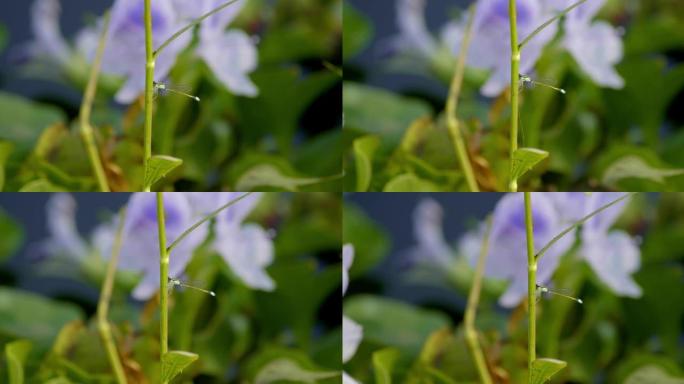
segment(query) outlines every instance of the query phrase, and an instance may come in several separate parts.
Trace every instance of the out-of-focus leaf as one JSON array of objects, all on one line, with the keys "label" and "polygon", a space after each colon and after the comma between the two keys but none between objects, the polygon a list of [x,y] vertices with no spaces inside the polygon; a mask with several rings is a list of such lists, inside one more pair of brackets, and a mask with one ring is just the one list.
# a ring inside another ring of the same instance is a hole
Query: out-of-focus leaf
[{"label": "out-of-focus leaf", "polygon": [[8,37],[7,29],[4,25],[0,24],[0,54],[5,48],[7,43]]},{"label": "out-of-focus leaf", "polygon": [[520,148],[514,152],[512,162],[511,177],[517,180],[530,170],[540,162],[549,156],[549,152],[534,148]]},{"label": "out-of-focus leaf", "polygon": [[161,375],[162,382],[169,382],[178,375],[192,363],[200,357],[197,354],[184,351],[169,351],[162,356],[162,377]]},{"label": "out-of-focus leaf", "polygon": [[625,52],[627,56],[632,56],[650,54],[680,48],[684,46],[684,32],[681,27],[681,21],[675,15],[669,14],[662,14],[657,16],[652,15],[645,16],[631,24],[625,39]]},{"label": "out-of-focus leaf", "polygon": [[353,144],[356,168],[357,186],[356,188],[357,192],[362,192],[367,191],[370,185],[373,173],[372,164],[374,152],[380,144],[379,138],[375,136],[365,136],[354,140]]},{"label": "out-of-focus leaf", "polygon": [[373,30],[372,25],[368,18],[355,9],[349,2],[344,2],[343,13],[344,20],[343,25],[343,57],[345,62],[358,53],[365,47],[366,47],[373,34]]},{"label": "out-of-focus leaf", "polygon": [[670,384],[684,384],[684,376],[676,376],[671,375],[661,367],[654,365],[645,365],[633,372],[624,382],[624,384],[638,384],[647,383]]},{"label": "out-of-focus leaf", "polygon": [[390,246],[390,241],[389,236],[381,226],[375,222],[360,209],[351,203],[345,203],[343,207],[343,242],[353,244],[355,249],[355,258],[350,273],[353,277],[362,275],[379,263],[388,253]]},{"label": "out-of-focus leaf", "polygon": [[255,380],[255,384],[265,384],[278,383],[282,381],[288,381],[300,383],[315,384],[320,380],[339,376],[340,372],[322,371],[312,371],[304,368],[294,361],[285,358],[281,358],[270,362],[259,371]]},{"label": "out-of-focus leaf", "polygon": [[260,187],[267,187],[276,190],[282,190],[296,192],[302,187],[325,182],[329,179],[325,178],[299,177],[288,176],[275,166],[270,164],[261,164],[253,167],[242,174],[236,183],[235,189],[241,191],[250,191]]},{"label": "out-of-focus leaf", "polygon": [[30,182],[21,187],[20,192],[69,192],[64,187],[58,186],[45,179],[38,179]]},{"label": "out-of-focus leaf", "polygon": [[162,155],[156,155],[151,157],[145,170],[144,184],[148,186],[152,186],[176,168],[182,165],[183,161],[180,159],[174,157]]},{"label": "out-of-focus leaf", "polygon": [[63,122],[65,118],[63,113],[54,107],[33,102],[18,96],[7,93],[0,92],[0,139],[11,142],[15,147],[13,152],[9,159],[7,166],[7,174],[12,175],[16,170],[20,163],[31,150],[45,128],[59,122]]},{"label": "out-of-focus leaf", "polygon": [[399,175],[393,178],[387,183],[383,189],[383,192],[437,192],[442,191],[442,188],[436,184],[430,181],[422,179],[411,173]]},{"label": "out-of-focus leaf", "polygon": [[1,140],[0,143],[0,191],[4,190],[5,178],[5,166],[7,161],[13,150],[13,144],[7,141]]},{"label": "out-of-focus leaf", "polygon": [[345,119],[345,128],[364,134],[374,134],[380,137],[383,151],[391,150],[400,144],[405,132],[416,119],[432,114],[428,104],[420,100],[405,97],[380,89],[349,82],[344,85],[343,98],[343,107]]},{"label": "out-of-focus leaf", "polygon": [[552,376],[568,365],[566,362],[561,360],[549,358],[537,358],[532,363],[529,384],[543,384],[550,380]]},{"label": "out-of-focus leaf", "polygon": [[423,309],[391,299],[369,295],[356,295],[345,299],[344,308],[345,315],[362,325],[364,330],[364,341],[397,348],[404,355],[411,357],[418,356],[424,342],[433,331],[447,326],[450,322],[447,316],[439,312]]},{"label": "out-of-focus leaf", "polygon": [[0,264],[2,264],[5,260],[16,252],[22,244],[25,236],[23,228],[13,218],[6,214],[4,210],[0,209],[0,232],[2,235],[0,238]]},{"label": "out-of-focus leaf", "polygon": [[25,373],[24,368],[28,355],[32,348],[32,343],[28,340],[17,340],[9,343],[5,345],[5,352],[8,366],[9,382],[11,384],[23,384],[25,380]]},{"label": "out-of-focus leaf", "polygon": [[51,344],[64,325],[72,321],[81,319],[83,315],[80,309],[72,304],[53,301],[34,294],[6,288],[0,288],[0,313],[4,314],[0,318],[0,334],[15,338],[24,338],[34,341],[37,348],[45,348]]},{"label": "out-of-focus leaf", "polygon": [[392,373],[400,355],[400,351],[393,348],[386,348],[381,350],[374,352],[372,357],[375,379],[376,384],[392,384]]},{"label": "out-of-focus leaf", "polygon": [[634,178],[639,179],[646,179],[659,184],[664,184],[667,178],[684,174],[684,169],[665,169],[649,165],[645,160],[637,156],[626,156],[617,160],[607,167],[603,175],[602,184],[612,188],[618,188],[619,182],[624,179]]}]

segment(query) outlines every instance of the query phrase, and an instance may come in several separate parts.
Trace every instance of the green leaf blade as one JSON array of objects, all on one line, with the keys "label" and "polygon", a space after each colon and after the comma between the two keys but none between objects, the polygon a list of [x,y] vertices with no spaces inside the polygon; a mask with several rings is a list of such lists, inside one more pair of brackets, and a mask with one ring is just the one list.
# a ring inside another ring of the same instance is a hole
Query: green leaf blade
[{"label": "green leaf blade", "polygon": [[32,343],[27,340],[19,340],[6,344],[5,348],[5,352],[7,360],[9,377],[9,384],[23,384],[25,377],[24,368],[28,355],[32,348]]},{"label": "green leaf blade", "polygon": [[540,358],[533,361],[530,375],[529,384],[541,384],[545,383],[551,379],[551,377],[567,366],[567,362],[561,360],[548,358]]},{"label": "green leaf blade", "polygon": [[517,180],[535,167],[536,165],[549,156],[549,152],[534,148],[520,148],[514,152],[512,160],[511,173],[513,179]]},{"label": "green leaf blade", "polygon": [[169,173],[178,167],[182,165],[183,161],[180,159],[169,156],[159,155],[151,157],[145,170],[144,183],[145,186],[151,186],[167,175]]},{"label": "green leaf blade", "polygon": [[181,351],[170,351],[162,356],[162,382],[169,382],[183,371],[188,366],[199,358],[199,355],[191,352]]},{"label": "green leaf blade", "polygon": [[375,136],[365,136],[354,140],[353,146],[355,158],[357,186],[357,192],[364,192],[369,190],[373,174],[372,163],[374,155],[380,144],[380,139]]}]

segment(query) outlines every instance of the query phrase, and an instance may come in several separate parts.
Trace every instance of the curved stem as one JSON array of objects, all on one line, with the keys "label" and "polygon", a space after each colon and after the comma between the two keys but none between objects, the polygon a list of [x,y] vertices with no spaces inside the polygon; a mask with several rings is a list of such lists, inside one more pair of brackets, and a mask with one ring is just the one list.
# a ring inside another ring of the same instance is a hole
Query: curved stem
[{"label": "curved stem", "polygon": [[[145,35],[146,60],[145,75],[145,99],[144,106],[145,112],[144,135],[144,147],[143,172],[146,173],[148,168],[148,164],[152,155],[151,143],[152,139],[152,124],[154,81],[154,75],[155,61],[153,49],[152,21],[151,8],[151,0],[144,0],[144,13]],[[143,191],[149,192],[151,186],[143,182]]]},{"label": "curved stem", "polygon": [[537,263],[535,257],[534,244],[533,223],[531,201],[531,192],[524,192],[525,218],[526,235],[527,245],[528,267],[528,369],[531,374],[532,364],[536,357],[536,279]]},{"label": "curved stem", "polygon": [[97,323],[99,331],[118,384],[127,384],[127,379],[122,364],[111,333],[111,326],[108,319],[108,315],[109,305],[113,289],[114,279],[116,273],[122,240],[122,235],[125,218],[125,208],[122,208],[119,216],[119,220],[110,258],[97,307]]},{"label": "curved stem", "polygon": [[160,289],[159,287],[160,302],[159,306],[160,310],[160,359],[163,359],[164,355],[168,352],[168,282],[169,254],[166,249],[165,217],[163,197],[163,192],[156,192],[156,200],[158,227],[158,233],[160,256]]},{"label": "curved stem", "polygon": [[110,191],[98,149],[95,140],[92,126],[90,122],[91,111],[97,89],[97,85],[103,57],[109,25],[110,17],[110,12],[107,12],[104,17],[103,29],[99,39],[95,56],[92,65],[82,104],[80,110],[80,129],[82,138],[94,173],[101,193]]},{"label": "curved stem", "polygon": [[473,281],[471,286],[464,318],[464,325],[466,341],[475,362],[480,378],[482,384],[491,384],[492,380],[488,370],[484,354],[479,343],[477,331],[475,327],[475,318],[480,296],[482,280],[486,259],[488,252],[489,239],[492,225],[492,219],[491,216],[487,218],[485,231]]},{"label": "curved stem", "polygon": [[509,171],[511,174],[509,182],[509,190],[513,192],[517,191],[517,181],[512,174],[512,168],[513,156],[518,147],[519,95],[519,76],[520,54],[518,43],[517,26],[517,13],[515,0],[509,0],[510,46],[511,44],[511,88],[510,86],[511,98],[510,149],[509,154],[510,164]]},{"label": "curved stem", "polygon": [[465,143],[459,126],[459,122],[456,113],[465,70],[465,64],[469,47],[472,37],[472,31],[477,2],[470,6],[467,23],[458,58],[456,63],[455,72],[452,81],[446,106],[447,125],[453,141],[456,152],[470,192],[479,192],[479,190],[470,161]]},{"label": "curved stem", "polygon": [[560,18],[588,0],[580,0],[573,4],[558,14],[548,20],[537,28],[524,39],[518,46],[520,50],[535,36],[551,24]]},{"label": "curved stem", "polygon": [[194,20],[189,24],[182,28],[162,43],[156,51],[154,51],[154,57],[158,56],[160,52],[170,44],[176,39],[189,30],[199,24],[207,18],[222,10],[232,4],[239,0],[230,0],[207,13]]}]

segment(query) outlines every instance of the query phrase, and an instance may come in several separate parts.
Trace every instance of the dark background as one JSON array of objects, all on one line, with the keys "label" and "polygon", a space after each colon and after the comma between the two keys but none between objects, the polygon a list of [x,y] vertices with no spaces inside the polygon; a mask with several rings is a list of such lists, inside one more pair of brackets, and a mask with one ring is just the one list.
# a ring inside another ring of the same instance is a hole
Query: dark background
[{"label": "dark background", "polygon": [[[23,230],[25,239],[20,250],[0,270],[0,285],[12,285],[10,279],[16,279],[15,284],[22,288],[48,295],[67,295],[85,296],[97,298],[97,292],[88,286],[68,279],[61,279],[53,277],[45,277],[35,273],[38,267],[30,248],[48,237],[46,221],[46,204],[52,193],[0,193],[0,209],[19,223]],[[77,223],[79,231],[84,239],[88,239],[96,225],[102,222],[102,216],[115,213],[130,197],[130,193],[73,193],[77,203]],[[4,271],[6,267],[10,273]],[[74,293],[80,291],[80,295]]]},{"label": "dark background", "polygon": [[[76,96],[62,87],[58,87],[53,83],[21,76],[19,69],[16,64],[21,46],[33,39],[30,10],[34,0],[10,1],[0,1],[0,23],[6,29],[8,36],[7,46],[0,56],[0,65],[2,69],[0,73],[0,90],[30,96],[47,93],[56,93],[62,96]],[[112,0],[60,0],[61,7],[60,24],[63,35],[68,42],[85,26],[87,21],[97,18],[112,4]]]},{"label": "dark background", "polygon": [[[344,0],[368,18],[372,23],[374,32],[372,42],[358,55],[350,61],[351,66],[362,73],[363,79],[353,78],[353,80],[362,81],[369,85],[380,87],[399,92],[423,92],[439,96],[445,96],[448,89],[446,85],[435,79],[422,76],[407,75],[388,72],[386,65],[388,59],[384,52],[390,40],[398,35],[396,4],[398,0]],[[463,10],[471,0],[427,0],[426,15],[428,29],[438,39],[442,27],[448,20],[453,18],[458,10]],[[350,71],[353,77],[359,76],[354,71]]]},{"label": "dark background", "polygon": [[346,195],[345,204],[352,203],[359,207],[388,234],[391,246],[386,258],[368,275],[353,280],[347,294],[362,293],[374,293],[404,301],[414,302],[429,307],[437,307],[458,318],[465,304],[466,298],[457,296],[453,290],[422,285],[413,284],[404,277],[396,275],[409,271],[410,265],[405,265],[404,253],[416,244],[413,228],[413,212],[419,201],[426,198],[432,198],[442,206],[444,235],[446,242],[454,247],[466,230],[472,228],[471,224],[483,220],[487,214],[491,213],[503,193],[355,193]]}]

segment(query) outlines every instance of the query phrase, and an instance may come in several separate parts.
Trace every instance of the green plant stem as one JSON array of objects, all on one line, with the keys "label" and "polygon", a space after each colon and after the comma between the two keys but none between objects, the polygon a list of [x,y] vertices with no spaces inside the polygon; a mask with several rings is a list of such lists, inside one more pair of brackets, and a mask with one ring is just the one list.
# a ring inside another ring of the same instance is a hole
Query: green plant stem
[{"label": "green plant stem", "polygon": [[519,49],[522,49],[530,40],[544,29],[554,22],[562,17],[566,14],[585,2],[588,0],[579,0],[556,15],[548,20],[536,29],[531,33],[518,45]]},{"label": "green plant stem", "polygon": [[[144,175],[147,171],[149,162],[152,156],[152,131],[153,97],[154,88],[153,87],[155,62],[153,47],[152,25],[151,4],[151,0],[144,0],[144,13],[145,35],[146,62],[145,73],[145,96],[144,107],[145,111],[144,134],[144,150],[143,169]],[[151,186],[143,181],[143,189],[146,193],[150,191]]]},{"label": "green plant stem", "polygon": [[108,192],[110,191],[103,165],[95,140],[92,126],[90,122],[90,118],[100,72],[109,25],[110,17],[110,12],[107,12],[104,17],[103,29],[100,35],[96,52],[92,65],[82,104],[80,110],[80,128],[81,136],[100,190],[102,192]]},{"label": "green plant stem", "polygon": [[510,165],[509,169],[511,173],[509,184],[509,190],[513,192],[517,191],[517,181],[512,175],[512,166],[513,156],[518,147],[518,132],[519,110],[519,76],[520,52],[518,44],[517,25],[517,19],[516,0],[509,0],[510,46],[511,44],[511,88],[510,86],[511,97],[510,151],[509,152]]},{"label": "green plant stem", "polygon": [[154,58],[165,48],[184,33],[203,22],[204,20],[239,0],[231,0],[217,7],[196,19],[191,22],[187,25],[176,32],[170,37],[161,44],[157,50],[153,52]]},{"label": "green plant stem", "polygon": [[528,264],[528,369],[531,374],[532,364],[536,357],[536,279],[537,265],[534,248],[534,242],[533,223],[531,201],[531,192],[524,192],[525,218]]},{"label": "green plant stem", "polygon": [[478,339],[478,333],[475,327],[475,318],[480,296],[483,274],[488,251],[489,238],[492,225],[492,220],[489,216],[486,222],[486,228],[473,280],[469,294],[467,305],[464,317],[464,324],[466,341],[475,362],[480,378],[481,383],[486,384],[491,384],[492,380],[488,370],[485,358]]},{"label": "green plant stem", "polygon": [[107,354],[118,384],[126,384],[127,380],[120,358],[111,333],[111,326],[108,319],[108,311],[114,283],[114,278],[116,273],[122,240],[123,225],[125,220],[125,208],[123,208],[119,216],[119,220],[110,258],[97,307],[97,321],[98,329],[106,350]]},{"label": "green plant stem", "polygon": [[168,352],[168,286],[169,253],[167,250],[166,244],[165,221],[164,203],[163,198],[163,192],[157,192],[156,195],[157,208],[158,230],[159,247],[160,253],[160,289],[159,293],[160,297],[160,359],[163,359],[164,355]]},{"label": "green plant stem", "polygon": [[215,217],[222,211],[235,204],[248,196],[254,192],[248,192],[230,201],[196,222],[177,237],[167,248],[167,253],[170,253],[177,244],[188,235],[198,227],[207,221]]},{"label": "green plant stem", "polygon": [[470,6],[467,24],[459,53],[447,101],[446,108],[447,125],[453,141],[456,152],[470,192],[479,192],[478,186],[468,154],[463,136],[459,126],[460,124],[456,114],[459,98],[464,76],[466,60],[472,36],[472,31],[477,2]]}]

